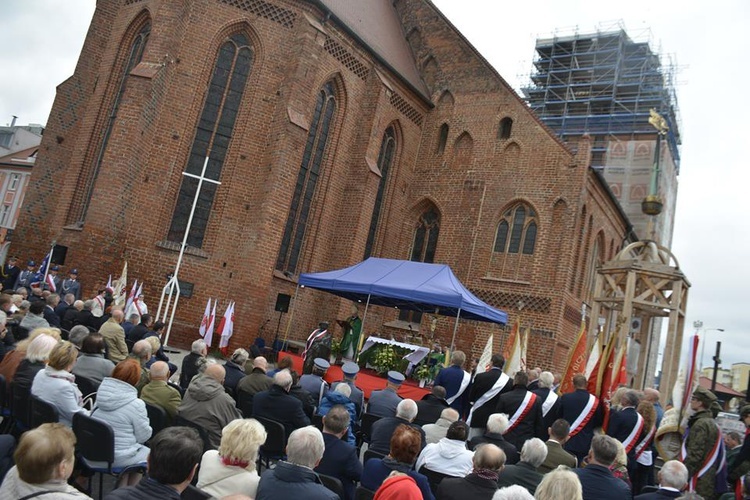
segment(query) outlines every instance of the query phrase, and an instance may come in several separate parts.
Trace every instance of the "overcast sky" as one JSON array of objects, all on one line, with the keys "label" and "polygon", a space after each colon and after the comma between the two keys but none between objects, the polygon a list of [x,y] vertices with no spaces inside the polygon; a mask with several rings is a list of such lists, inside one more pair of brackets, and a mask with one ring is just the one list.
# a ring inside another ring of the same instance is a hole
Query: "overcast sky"
[{"label": "overcast sky", "polygon": [[[634,0],[627,2],[603,2],[599,0],[540,0],[530,3],[489,0],[434,0],[436,4],[515,89],[526,83],[533,55],[535,37],[571,33],[576,27],[583,33],[616,25],[621,20],[634,38],[650,30],[655,49],[675,56],[681,70],[678,76],[678,97],[681,116],[682,159],[673,250],[692,285],[688,302],[686,337],[693,333],[692,322],[702,320],[705,328],[723,328],[725,332],[709,331],[704,363],[709,364],[717,340],[722,340],[723,367],[735,362],[750,362],[750,346],[746,340],[750,330],[750,294],[747,290],[750,279],[750,231],[741,218],[750,213],[747,160],[742,159],[748,128],[743,120],[750,115],[750,99],[744,98],[744,85],[750,84],[750,65],[747,61],[750,46],[744,31],[750,23],[750,3],[745,0],[721,0],[714,9],[699,1],[665,2]],[[19,124],[46,123],[57,85],[72,74],[94,9],[95,0],[0,0],[0,123],[6,126],[16,114]]]}]

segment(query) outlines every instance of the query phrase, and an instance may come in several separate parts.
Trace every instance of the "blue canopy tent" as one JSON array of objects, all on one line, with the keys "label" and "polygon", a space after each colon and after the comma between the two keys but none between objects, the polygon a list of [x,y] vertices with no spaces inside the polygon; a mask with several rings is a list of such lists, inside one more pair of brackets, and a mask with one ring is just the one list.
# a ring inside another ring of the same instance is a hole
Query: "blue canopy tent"
[{"label": "blue canopy tent", "polygon": [[507,314],[486,304],[470,292],[456,277],[448,265],[378,258],[371,257],[353,266],[337,270],[319,273],[300,274],[298,285],[321,290],[355,301],[362,301],[366,302],[363,324],[370,304],[439,314],[456,318],[451,346],[453,350],[459,318],[495,323],[503,325],[507,323]]}]

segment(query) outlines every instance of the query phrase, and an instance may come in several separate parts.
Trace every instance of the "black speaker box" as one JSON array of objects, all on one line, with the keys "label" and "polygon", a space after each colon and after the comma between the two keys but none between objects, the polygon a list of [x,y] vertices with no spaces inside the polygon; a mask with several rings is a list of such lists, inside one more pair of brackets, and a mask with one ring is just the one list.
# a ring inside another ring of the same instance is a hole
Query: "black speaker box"
[{"label": "black speaker box", "polygon": [[287,294],[277,293],[277,298],[275,306],[275,311],[284,313],[288,313],[291,296]]},{"label": "black speaker box", "polygon": [[56,244],[53,248],[52,253],[51,262],[60,265],[64,265],[68,249],[68,247],[66,246]]}]

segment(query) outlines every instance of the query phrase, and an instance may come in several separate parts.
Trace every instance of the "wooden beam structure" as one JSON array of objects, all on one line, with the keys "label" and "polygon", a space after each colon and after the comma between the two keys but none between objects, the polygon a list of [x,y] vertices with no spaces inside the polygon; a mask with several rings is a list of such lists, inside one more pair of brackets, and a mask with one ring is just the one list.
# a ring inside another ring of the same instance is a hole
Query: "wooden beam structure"
[{"label": "wooden beam structure", "polygon": [[[627,348],[628,342],[637,342],[641,349],[631,349],[629,355],[638,354],[637,368],[631,379],[632,388],[642,389],[653,384],[653,374],[659,349],[651,349],[653,335],[660,333],[653,327],[660,322],[658,318],[668,318],[667,338],[662,363],[662,371],[660,383],[662,398],[667,399],[678,373],[688,294],[690,283],[680,269],[678,261],[670,250],[652,241],[646,240],[633,243],[624,248],[610,261],[598,267],[591,316],[592,325],[598,325],[602,317],[604,326],[600,339],[596,334],[589,334],[589,345],[598,340],[604,344],[614,341],[619,348]],[[639,330],[632,327],[635,318],[641,319]]]}]

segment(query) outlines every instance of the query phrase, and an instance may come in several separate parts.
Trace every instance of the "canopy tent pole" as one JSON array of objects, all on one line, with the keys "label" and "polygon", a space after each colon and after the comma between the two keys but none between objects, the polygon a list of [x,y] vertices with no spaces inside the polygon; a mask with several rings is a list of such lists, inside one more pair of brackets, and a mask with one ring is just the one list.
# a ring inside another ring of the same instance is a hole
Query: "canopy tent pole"
[{"label": "canopy tent pole", "polygon": [[371,294],[369,294],[366,303],[365,310],[363,316],[362,323],[360,329],[360,337],[358,343],[356,357],[355,362],[358,362],[361,349],[363,345],[365,334],[364,336],[365,331],[364,327],[370,302]]},{"label": "canopy tent pole", "polygon": [[457,312],[456,319],[454,326],[453,334],[451,344],[450,353],[453,353],[455,341],[461,310],[460,307]]},{"label": "canopy tent pole", "polygon": [[[296,301],[297,293],[301,285],[297,284],[294,295],[292,299],[293,300],[292,304],[292,308],[287,325],[284,338],[283,345],[285,347],[287,342],[294,314],[296,307]],[[275,345],[271,347],[275,349]]]}]

